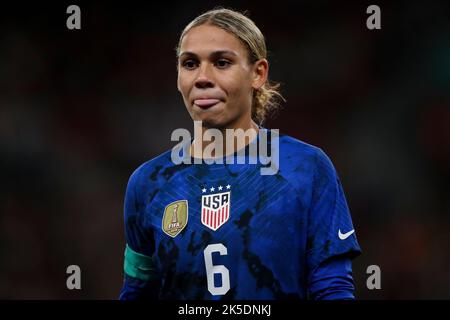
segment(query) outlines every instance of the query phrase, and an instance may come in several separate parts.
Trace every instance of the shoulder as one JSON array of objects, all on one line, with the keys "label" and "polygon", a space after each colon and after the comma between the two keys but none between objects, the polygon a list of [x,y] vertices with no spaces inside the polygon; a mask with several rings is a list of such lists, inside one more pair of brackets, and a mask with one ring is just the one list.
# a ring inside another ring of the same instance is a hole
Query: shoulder
[{"label": "shoulder", "polygon": [[334,168],[331,160],[325,152],[321,148],[295,138],[284,134],[280,134],[279,139],[280,174],[293,185],[299,189],[304,189],[307,185],[312,186],[318,177],[327,176],[331,178],[334,174]]},{"label": "shoulder", "polygon": [[142,189],[157,188],[164,183],[179,170],[181,170],[185,167],[183,164],[179,165],[174,164],[171,158],[172,149],[169,149],[161,154],[143,163],[136,168],[131,175],[128,182],[128,188],[133,187],[138,194]]},{"label": "shoulder", "polygon": [[300,170],[314,172],[320,167],[325,166],[332,166],[331,160],[325,152],[321,148],[287,135],[280,134],[279,139],[280,158],[284,163],[285,169],[298,171]]},{"label": "shoulder", "polygon": [[286,156],[293,156],[300,157],[308,159],[314,159],[318,153],[324,152],[318,147],[313,145],[293,137],[285,134],[280,134],[279,137],[280,149],[280,153],[282,152],[286,154]]}]

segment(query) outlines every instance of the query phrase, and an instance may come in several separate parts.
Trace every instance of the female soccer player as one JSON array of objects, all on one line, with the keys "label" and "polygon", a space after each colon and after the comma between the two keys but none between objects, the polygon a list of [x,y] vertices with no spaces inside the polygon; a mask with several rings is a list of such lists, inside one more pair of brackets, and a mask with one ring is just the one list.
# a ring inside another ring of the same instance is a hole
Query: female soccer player
[{"label": "female soccer player", "polygon": [[[168,151],[140,166],[130,177],[125,196],[125,220],[126,242],[124,269],[125,274],[120,299],[158,298],[167,299],[354,299],[354,290],[351,261],[360,251],[341,184],[330,160],[320,149],[285,135],[269,139],[260,139],[262,131],[272,137],[274,130],[263,129],[262,122],[268,113],[277,106],[280,96],[275,85],[269,83],[265,39],[257,27],[246,15],[227,9],[215,9],[198,16],[182,32],[177,49],[178,67],[178,87],[191,118],[195,121],[201,121],[201,134],[213,129],[223,134],[223,140],[217,139],[206,141],[197,135],[184,150],[192,162],[174,163],[173,152]],[[262,163],[251,163],[250,147],[258,143],[259,152],[267,144],[272,151],[279,154],[279,162],[272,174],[261,174]],[[223,149],[231,138],[224,133],[229,129],[256,132],[245,137],[244,148]],[[207,163],[204,151],[212,146],[216,147],[211,159],[222,160]],[[237,159],[243,150],[245,163],[229,163],[228,158]]]}]

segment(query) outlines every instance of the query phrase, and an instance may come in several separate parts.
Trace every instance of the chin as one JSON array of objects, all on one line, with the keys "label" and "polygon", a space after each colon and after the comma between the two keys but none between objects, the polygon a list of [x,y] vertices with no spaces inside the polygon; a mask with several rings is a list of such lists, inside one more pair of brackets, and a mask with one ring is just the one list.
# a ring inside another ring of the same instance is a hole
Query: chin
[{"label": "chin", "polygon": [[204,114],[200,116],[196,117],[197,118],[193,120],[202,121],[202,125],[204,128],[211,129],[211,128],[220,129],[228,128],[234,124],[237,119],[238,118],[232,117],[229,116],[231,115],[226,115],[222,113],[218,113],[220,114],[210,114],[208,115]]},{"label": "chin", "polygon": [[195,117],[194,121],[195,120],[198,121],[202,121],[202,126],[207,129],[214,128],[220,129],[226,127],[226,126],[229,122],[222,116],[220,114],[218,115],[208,114],[210,115],[203,114],[203,115]]},{"label": "chin", "polygon": [[208,129],[214,128],[219,129],[225,127],[225,124],[222,122],[215,119],[203,119],[202,122],[202,126]]}]

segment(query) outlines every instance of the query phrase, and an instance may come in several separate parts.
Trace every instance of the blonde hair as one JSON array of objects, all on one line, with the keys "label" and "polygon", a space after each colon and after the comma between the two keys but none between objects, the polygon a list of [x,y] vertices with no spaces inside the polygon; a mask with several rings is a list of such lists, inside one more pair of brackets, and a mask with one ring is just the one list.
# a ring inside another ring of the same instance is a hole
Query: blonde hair
[{"label": "blonde hair", "polygon": [[[267,51],[264,36],[254,22],[246,16],[246,13],[241,13],[233,10],[222,8],[217,8],[206,12],[197,17],[186,26],[181,35],[176,49],[177,57],[179,56],[181,43],[184,36],[193,28],[205,24],[216,26],[232,34],[242,41],[249,53],[248,58],[250,65],[261,59],[267,59]],[[252,119],[257,123],[261,125],[269,115],[280,108],[279,100],[286,101],[279,91],[280,84],[267,80],[263,86],[253,91],[252,108]]]}]

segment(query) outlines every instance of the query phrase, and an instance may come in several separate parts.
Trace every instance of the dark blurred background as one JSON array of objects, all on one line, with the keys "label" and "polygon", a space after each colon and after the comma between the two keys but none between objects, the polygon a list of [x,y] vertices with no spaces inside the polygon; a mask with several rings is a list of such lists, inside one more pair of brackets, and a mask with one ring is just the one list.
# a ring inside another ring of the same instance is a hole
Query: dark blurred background
[{"label": "dark blurred background", "polygon": [[[278,116],[265,125],[322,148],[330,156],[342,180],[363,254],[353,262],[357,298],[365,299],[450,299],[450,3],[446,1],[349,2],[316,0],[291,3],[278,1],[167,2],[163,4],[130,1],[121,3],[75,1],[56,4],[19,4],[1,8],[0,23],[0,299],[116,299],[121,288],[124,243],[123,202],[127,179],[136,167],[173,146],[169,136],[174,129],[183,127],[191,130],[191,121],[176,87],[176,62],[174,50],[183,27],[199,14],[218,5],[248,11],[267,38],[271,79],[282,83],[282,92],[287,100]],[[82,290],[67,290],[66,285],[66,266],[78,264],[82,271]],[[374,263],[382,268],[381,290],[368,290],[366,268]],[[81,30],[68,30],[66,9],[72,3],[81,7]],[[381,7],[381,30],[368,30],[366,9],[372,3]]]}]

